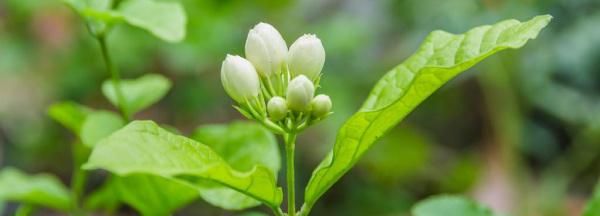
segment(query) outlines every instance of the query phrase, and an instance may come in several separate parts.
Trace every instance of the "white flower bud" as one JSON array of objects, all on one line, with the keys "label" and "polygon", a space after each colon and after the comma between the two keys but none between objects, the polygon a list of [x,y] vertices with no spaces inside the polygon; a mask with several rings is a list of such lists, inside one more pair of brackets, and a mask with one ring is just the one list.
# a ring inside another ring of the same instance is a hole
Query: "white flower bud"
[{"label": "white flower bud", "polygon": [[325,60],[325,51],[323,46],[320,40],[314,35],[304,35],[297,39],[290,47],[288,55],[288,63],[289,69],[294,77],[301,74],[305,75],[311,79],[311,80],[315,80],[319,75],[323,67]]},{"label": "white flower bud", "polygon": [[299,75],[290,81],[288,85],[287,93],[286,97],[288,106],[291,110],[298,111],[306,111],[309,107],[311,101],[314,95],[315,88],[313,82],[303,75]]},{"label": "white flower bud", "polygon": [[260,92],[260,84],[257,72],[249,61],[239,56],[227,55],[226,59],[223,61],[221,71],[221,81],[226,91],[230,96],[232,98],[239,103],[243,103],[247,100],[250,100],[257,97]]},{"label": "white flower bud", "polygon": [[278,121],[283,119],[287,115],[288,109],[285,99],[281,97],[277,96],[275,96],[268,101],[267,108],[268,113],[270,118],[274,121]]},{"label": "white flower bud", "polygon": [[288,51],[286,43],[278,31],[274,27],[269,24],[263,23],[259,23],[254,28],[249,31],[246,42],[245,47],[246,58],[255,66],[257,70],[264,78],[281,72],[281,68],[287,57],[287,53]]},{"label": "white flower bud", "polygon": [[312,115],[316,117],[320,117],[324,116],[330,112],[332,108],[332,103],[330,97],[326,95],[322,94],[321,94],[319,95],[318,95],[312,100],[311,105],[312,111]]}]

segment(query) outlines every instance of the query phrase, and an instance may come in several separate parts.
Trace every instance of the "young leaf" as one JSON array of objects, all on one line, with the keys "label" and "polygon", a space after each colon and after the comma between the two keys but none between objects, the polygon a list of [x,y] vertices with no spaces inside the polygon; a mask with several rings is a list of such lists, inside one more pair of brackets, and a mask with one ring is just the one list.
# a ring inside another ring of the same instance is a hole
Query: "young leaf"
[{"label": "young leaf", "polygon": [[112,0],[62,0],[83,18],[85,19],[90,30],[92,34],[96,35],[100,35],[106,32],[112,24],[122,21],[122,16],[118,13],[112,10],[111,11]]},{"label": "young leaf", "polygon": [[[148,74],[134,80],[122,80],[120,84],[125,103],[125,108],[129,113],[133,114],[151,105],[159,100],[166,95],[171,86],[170,80],[158,74]],[[118,98],[114,87],[114,83],[109,79],[102,84],[102,91],[112,104],[118,107]]]},{"label": "young leaf", "polygon": [[165,2],[145,0],[128,0],[121,4],[118,10],[122,14],[125,21],[131,25],[147,30],[159,38],[169,42],[178,42],[184,39],[186,32],[186,15],[184,10],[180,3],[176,2]]},{"label": "young leaf", "polygon": [[413,216],[495,216],[495,214],[488,208],[480,205],[470,200],[463,197],[455,196],[446,196],[436,196],[425,200],[420,202],[413,208],[412,213]]},{"label": "young leaf", "polygon": [[86,118],[92,111],[91,109],[82,105],[72,102],[62,102],[51,105],[48,111],[49,116],[76,134],[80,134],[82,128]]},{"label": "young leaf", "polygon": [[112,112],[106,111],[97,111],[89,115],[84,122],[81,129],[81,134],[80,134],[82,142],[88,147],[93,148],[97,142],[111,134],[112,132],[116,131],[125,125],[124,120],[118,115]]},{"label": "young leaf", "polygon": [[[250,122],[235,122],[228,125],[209,125],[200,127],[193,133],[192,138],[202,143],[206,144],[218,154],[229,164],[236,170],[245,172],[252,170],[255,165],[261,165],[267,168],[270,172],[275,174],[279,171],[281,163],[278,146],[275,136],[269,131],[259,124]],[[234,210],[238,210],[256,206],[260,204],[258,201],[241,193],[221,185],[209,184],[200,186],[200,194],[204,200],[214,205],[225,209]]]},{"label": "young leaf", "polygon": [[171,215],[175,210],[184,206],[198,197],[198,189],[188,184],[171,180],[158,176],[139,174],[134,174],[125,176],[112,176],[101,189],[92,195],[85,205],[90,209],[111,208],[115,208],[116,203],[122,202],[131,206],[142,214],[147,216],[158,215]]},{"label": "young leaf", "polygon": [[583,216],[596,216],[600,215],[600,183],[596,185],[596,186],[593,194],[589,201],[588,201],[584,210]]},{"label": "young leaf", "polygon": [[184,181],[193,184],[202,184],[207,181],[224,185],[260,201],[271,207],[277,207],[282,202],[282,190],[276,186],[274,174],[263,166],[257,165],[251,171],[243,172],[234,169],[228,164],[215,152],[207,146],[185,137],[173,134],[161,128],[151,121],[134,121],[122,129],[114,133],[97,144],[84,168],[89,169],[102,168],[120,175],[139,174],[144,174],[160,176],[167,179]]},{"label": "young leaf", "polygon": [[0,173],[0,201],[14,201],[48,207],[58,210],[67,211],[71,206],[71,202],[68,190],[64,186],[59,180],[52,176],[43,174],[39,174],[34,176],[29,176],[19,170],[12,168],[5,168]]},{"label": "young leaf", "polygon": [[387,131],[398,123],[432,93],[455,76],[473,66],[487,57],[502,50],[521,48],[528,40],[536,38],[538,34],[551,20],[551,15],[543,15],[522,23],[515,20],[507,20],[496,24],[477,27],[464,34],[457,35],[441,31],[434,31],[425,40],[416,53],[384,76],[376,85],[359,111],[349,118],[339,131],[333,149],[314,171],[305,191],[305,211],[309,211],[319,197],[350,169],[373,143]]},{"label": "young leaf", "polygon": [[125,125],[125,123],[120,116],[112,112],[106,111],[96,111],[90,108],[71,102],[60,102],[52,105],[49,109],[49,116],[70,130],[78,136],[79,136],[84,144],[89,147],[93,147],[96,142]]}]

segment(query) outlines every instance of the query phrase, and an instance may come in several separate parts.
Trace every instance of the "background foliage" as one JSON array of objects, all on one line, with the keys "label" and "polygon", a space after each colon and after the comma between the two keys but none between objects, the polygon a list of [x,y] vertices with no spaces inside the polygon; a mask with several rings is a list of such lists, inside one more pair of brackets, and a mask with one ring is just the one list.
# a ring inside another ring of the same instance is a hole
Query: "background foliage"
[{"label": "background foliage", "polygon": [[[409,215],[410,207],[418,200],[438,193],[460,193],[475,198],[498,212],[514,215],[580,215],[585,200],[590,197],[598,177],[599,157],[600,97],[600,38],[600,1],[596,0],[397,0],[366,1],[350,0],[247,1],[243,0],[181,0],[188,15],[186,39],[180,43],[166,43],[130,26],[118,26],[108,39],[113,58],[126,78],[133,78],[149,72],[162,74],[170,79],[173,89],[156,105],[136,115],[135,119],[152,119],[162,124],[173,125],[185,134],[192,134],[198,125],[223,123],[240,118],[218,81],[220,65],[226,53],[242,54],[247,30],[260,21],[271,23],[279,29],[289,44],[303,32],[316,33],[323,41],[327,54],[321,90],[333,98],[335,115],[299,139],[297,164],[299,188],[303,188],[312,170],[332,146],[335,132],[350,115],[357,110],[373,85],[384,73],[413,53],[428,32],[438,29],[459,33],[478,25],[492,23],[508,18],[527,19],[535,15],[549,13],[556,17],[544,34],[518,52],[505,52],[484,62],[445,86],[370,150],[364,159],[324,196],[321,203],[315,206],[313,215]],[[102,95],[102,83],[107,77],[97,43],[90,38],[81,20],[59,0],[0,0],[0,167],[17,167],[31,173],[57,173],[63,182],[68,182],[72,168],[71,151],[72,135],[48,117],[45,110],[55,101],[71,100],[97,108],[114,109]],[[176,215],[242,215],[248,212],[229,213],[197,200]],[[97,188],[106,175],[99,171],[92,176],[89,190]],[[16,206],[10,202],[3,211],[10,216]],[[123,215],[133,215],[132,209],[125,207],[117,211]]]}]

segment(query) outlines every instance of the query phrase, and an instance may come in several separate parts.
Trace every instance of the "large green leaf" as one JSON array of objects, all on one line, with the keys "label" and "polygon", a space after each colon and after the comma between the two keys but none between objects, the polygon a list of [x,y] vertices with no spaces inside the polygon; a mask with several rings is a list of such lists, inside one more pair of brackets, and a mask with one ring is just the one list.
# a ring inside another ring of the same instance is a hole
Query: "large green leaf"
[{"label": "large green leaf", "polygon": [[119,10],[126,22],[132,25],[146,30],[158,37],[169,42],[177,42],[184,39],[186,32],[186,15],[184,10],[180,3],[176,2],[166,2],[146,0],[127,0],[120,5]]},{"label": "large green leaf", "polygon": [[[229,164],[235,169],[241,171],[246,172],[252,170],[255,165],[261,165],[265,167],[275,174],[280,170],[281,162],[278,146],[275,136],[261,125],[256,123],[246,122],[235,122],[228,125],[209,125],[203,126],[197,129],[192,136],[193,139],[206,144],[218,154]],[[202,186],[200,193],[203,199],[212,204],[225,209],[236,210],[252,207],[261,204],[258,201],[241,193],[218,184],[208,184]]]},{"label": "large green leaf", "polygon": [[589,201],[588,201],[584,210],[583,216],[596,216],[600,215],[600,183],[598,184],[597,184],[593,194]]},{"label": "large green leaf", "polygon": [[434,31],[425,40],[416,53],[384,76],[376,85],[360,110],[352,116],[340,129],[333,149],[314,171],[305,191],[305,208],[310,209],[315,202],[320,197],[340,178],[350,169],[371,145],[387,131],[398,123],[432,93],[455,76],[473,66],[487,57],[501,50],[521,48],[529,39],[536,38],[539,32],[551,21],[551,15],[543,15],[522,23],[515,20],[507,20],[496,24],[477,27],[464,34],[453,34],[442,31]]},{"label": "large green leaf", "polygon": [[[125,108],[129,114],[134,114],[158,101],[166,95],[171,86],[170,80],[158,74],[149,74],[133,80],[122,80],[120,84],[124,99]],[[114,87],[114,83],[109,79],[102,84],[102,91],[112,104],[119,107],[117,94]]]},{"label": "large green leaf", "polygon": [[97,111],[89,115],[84,122],[81,129],[81,134],[80,134],[82,142],[88,147],[92,148],[102,139],[106,137],[112,133],[112,132],[116,131],[125,125],[124,120],[118,115],[112,112],[106,111]]},{"label": "large green leaf", "polygon": [[59,180],[52,176],[44,174],[40,174],[33,176],[29,176],[19,170],[12,168],[5,168],[0,173],[0,201],[13,201],[42,206],[64,211],[70,210],[71,202],[69,192]]},{"label": "large green leaf", "polygon": [[118,202],[123,202],[133,207],[143,215],[149,216],[154,215],[170,215],[177,209],[182,207],[189,203],[198,197],[198,189],[185,183],[168,179],[158,176],[139,174],[134,174],[125,176],[112,176],[105,184],[102,188],[92,195],[85,206],[92,209],[113,209]]},{"label": "large green leaf", "polygon": [[146,174],[160,176],[168,179],[185,181],[191,184],[198,184],[203,185],[207,182],[214,182],[234,189],[262,202],[271,207],[277,207],[282,202],[282,190],[277,187],[274,174],[268,169],[263,166],[257,165],[245,173],[234,169],[214,151],[205,145],[185,137],[173,134],[161,128],[151,121],[134,121],[122,129],[116,132],[96,145],[85,168],[89,169],[100,168],[122,175],[137,174]]},{"label": "large green leaf", "polygon": [[446,196],[442,195],[433,197],[420,202],[413,208],[412,213],[413,216],[495,216],[495,214],[488,208],[480,205],[470,200],[463,197],[457,196]]}]

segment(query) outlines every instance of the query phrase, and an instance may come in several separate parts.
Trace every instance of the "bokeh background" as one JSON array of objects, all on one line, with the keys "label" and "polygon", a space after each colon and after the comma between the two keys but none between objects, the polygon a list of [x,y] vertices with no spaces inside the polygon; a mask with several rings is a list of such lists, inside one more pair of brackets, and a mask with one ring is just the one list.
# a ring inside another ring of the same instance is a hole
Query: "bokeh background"
[{"label": "bokeh background", "polygon": [[[170,78],[175,85],[165,99],[135,117],[173,125],[185,133],[202,124],[227,122],[243,118],[231,107],[232,102],[221,87],[219,75],[221,62],[227,53],[242,54],[247,31],[258,22],[268,22],[277,27],[289,45],[303,33],[315,33],[323,42],[327,55],[321,91],[333,98],[335,115],[300,137],[297,163],[300,192],[312,170],[332,146],[337,129],[361,104],[376,81],[386,72],[411,54],[430,31],[438,29],[459,33],[475,26],[510,18],[525,20],[539,14],[551,14],[556,18],[539,37],[518,51],[507,51],[490,58],[446,85],[427,100],[402,123],[373,147],[357,166],[327,193],[314,210],[314,215],[349,216],[409,215],[410,207],[419,200],[438,193],[465,194],[507,215],[540,216],[579,215],[597,180],[600,167],[600,0],[256,0],[181,0],[188,15],[187,38],[179,44],[165,43],[140,30],[124,25],[119,25],[108,38],[113,57],[126,79],[146,73],[160,73]],[[75,137],[48,117],[45,111],[52,102],[70,100],[98,108],[113,109],[100,92],[101,82],[109,77],[104,67],[98,44],[89,36],[80,18],[58,0],[1,0],[0,5],[0,167],[17,167],[31,173],[44,172],[56,174],[67,184],[72,170],[70,146]],[[175,215],[241,215],[245,212],[225,212],[198,200]],[[101,177],[93,176],[88,191],[98,185]],[[13,204],[6,206],[4,215],[9,215],[15,209]],[[121,215],[136,215],[131,210],[124,208]],[[263,208],[251,209],[260,212]]]}]

